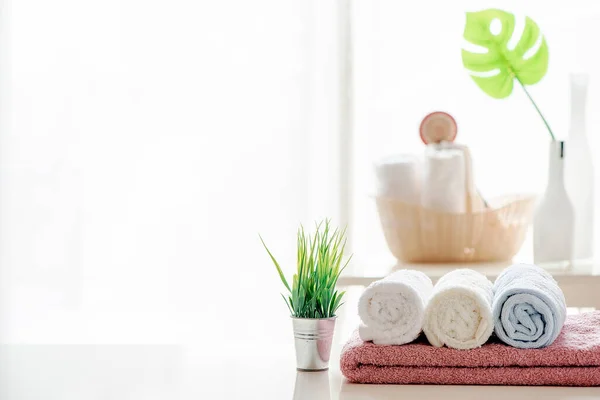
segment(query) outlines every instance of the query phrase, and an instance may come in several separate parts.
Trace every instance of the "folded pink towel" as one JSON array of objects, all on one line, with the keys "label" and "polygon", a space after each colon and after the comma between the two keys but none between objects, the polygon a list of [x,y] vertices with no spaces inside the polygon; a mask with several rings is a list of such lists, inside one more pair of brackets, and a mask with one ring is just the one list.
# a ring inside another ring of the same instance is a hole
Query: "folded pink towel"
[{"label": "folded pink towel", "polygon": [[356,331],[342,349],[341,362],[341,371],[351,383],[400,384],[446,384],[469,385],[541,385],[564,386],[600,386],[600,310],[568,317],[560,335],[552,345],[541,349],[519,349],[508,346],[493,339],[482,347],[469,350],[459,350],[445,347],[437,348],[430,345],[421,337],[413,344],[384,346],[361,341]]}]

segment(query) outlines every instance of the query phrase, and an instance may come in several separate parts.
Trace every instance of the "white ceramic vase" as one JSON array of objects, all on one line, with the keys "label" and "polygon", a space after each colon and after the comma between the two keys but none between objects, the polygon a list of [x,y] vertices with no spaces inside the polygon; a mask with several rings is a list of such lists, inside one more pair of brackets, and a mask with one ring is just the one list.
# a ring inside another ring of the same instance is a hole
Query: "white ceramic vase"
[{"label": "white ceramic vase", "polygon": [[575,217],[573,259],[588,259],[593,257],[594,195],[594,178],[592,156],[586,132],[586,99],[588,83],[588,74],[571,74],[570,78],[571,94],[571,118],[569,135],[567,143],[568,153],[565,162],[565,186],[570,199],[573,205]]},{"label": "white ceramic vase", "polygon": [[566,190],[564,182],[564,169],[565,157],[569,157],[565,147],[565,141],[551,141],[549,155],[549,170],[547,188],[536,210],[533,226],[534,240],[534,263],[552,263],[572,260],[573,255],[574,213],[573,207]]}]

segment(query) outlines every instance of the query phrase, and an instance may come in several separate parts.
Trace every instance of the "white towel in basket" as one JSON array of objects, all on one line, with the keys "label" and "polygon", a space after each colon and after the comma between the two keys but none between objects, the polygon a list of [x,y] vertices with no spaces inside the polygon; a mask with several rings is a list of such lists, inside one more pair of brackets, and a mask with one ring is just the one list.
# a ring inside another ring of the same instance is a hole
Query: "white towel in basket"
[{"label": "white towel in basket", "polygon": [[393,155],[385,158],[376,163],[375,169],[377,180],[377,195],[402,201],[409,204],[419,204],[420,200],[420,182],[421,178],[420,167],[420,163],[416,156],[412,155]]},{"label": "white towel in basket", "polygon": [[484,201],[476,190],[471,155],[468,146],[449,142],[442,142],[428,145],[425,152],[421,203],[423,207],[442,212],[453,213],[467,213],[480,211],[486,207]]},{"label": "white towel in basket", "polygon": [[431,280],[423,272],[412,270],[400,270],[381,280],[375,282],[365,289],[359,300],[358,311],[362,323],[359,327],[359,335],[363,341],[371,341],[379,345],[396,345],[408,343],[416,339],[421,332],[425,308],[431,294],[433,287]]},{"label": "white towel in basket", "polygon": [[466,212],[466,189],[465,160],[463,150],[455,148],[447,148],[438,144],[431,144],[426,147],[423,168],[423,179],[421,201],[422,206],[426,208],[442,212],[459,214]]}]

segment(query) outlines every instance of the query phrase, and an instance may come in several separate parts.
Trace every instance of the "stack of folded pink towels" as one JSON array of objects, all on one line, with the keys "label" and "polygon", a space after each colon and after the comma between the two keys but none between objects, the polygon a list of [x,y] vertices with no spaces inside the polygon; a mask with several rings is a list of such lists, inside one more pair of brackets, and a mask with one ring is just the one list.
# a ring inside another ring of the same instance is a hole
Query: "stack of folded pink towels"
[{"label": "stack of folded pink towels", "polygon": [[430,279],[422,272],[409,270],[398,271],[388,277],[369,286],[359,300],[359,313],[362,323],[343,348],[341,359],[341,370],[350,382],[392,384],[547,385],[576,386],[600,386],[600,311],[566,317],[566,304],[562,292],[552,277],[540,267],[519,264],[509,267],[492,283],[484,275],[469,269],[455,270],[444,276],[433,286]]}]

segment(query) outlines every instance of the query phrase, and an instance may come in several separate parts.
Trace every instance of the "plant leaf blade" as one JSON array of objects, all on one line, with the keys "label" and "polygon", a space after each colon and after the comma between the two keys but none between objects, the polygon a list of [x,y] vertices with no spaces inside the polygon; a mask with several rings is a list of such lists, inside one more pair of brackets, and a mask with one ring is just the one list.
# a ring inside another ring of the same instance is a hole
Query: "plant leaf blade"
[{"label": "plant leaf blade", "polygon": [[259,236],[259,237],[263,245],[270,257],[276,268],[282,282],[288,290],[288,291],[292,292],[289,285],[278,262],[276,260],[266,245],[264,241],[260,235]]}]

